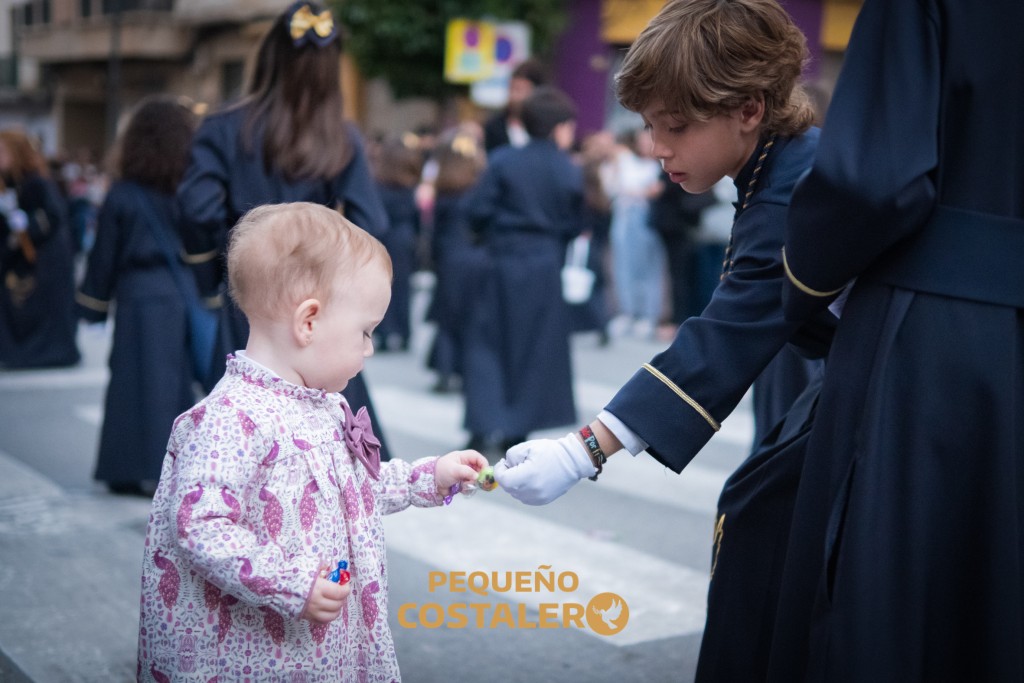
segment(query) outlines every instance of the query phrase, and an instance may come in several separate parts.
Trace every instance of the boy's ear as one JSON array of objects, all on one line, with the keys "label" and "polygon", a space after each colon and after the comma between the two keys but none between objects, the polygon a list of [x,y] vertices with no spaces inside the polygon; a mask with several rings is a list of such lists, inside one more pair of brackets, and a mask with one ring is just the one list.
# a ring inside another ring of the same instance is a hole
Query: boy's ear
[{"label": "boy's ear", "polygon": [[314,332],[315,324],[320,315],[322,310],[322,306],[318,299],[308,299],[301,302],[296,308],[293,314],[292,326],[292,334],[298,344],[303,347],[308,346],[312,341]]},{"label": "boy's ear", "polygon": [[740,122],[742,127],[746,130],[751,131],[759,128],[764,117],[765,111],[765,102],[763,94],[758,94],[748,98],[740,108]]}]

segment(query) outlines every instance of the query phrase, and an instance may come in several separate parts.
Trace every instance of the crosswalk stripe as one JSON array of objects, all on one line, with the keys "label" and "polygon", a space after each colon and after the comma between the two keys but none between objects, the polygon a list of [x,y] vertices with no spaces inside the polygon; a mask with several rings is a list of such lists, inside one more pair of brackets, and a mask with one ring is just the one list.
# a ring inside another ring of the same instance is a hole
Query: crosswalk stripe
[{"label": "crosswalk stripe", "polygon": [[0,373],[0,390],[6,391],[29,390],[74,389],[100,387],[105,386],[109,378],[109,370],[105,367],[51,369],[27,371],[10,371]]},{"label": "crosswalk stripe", "polygon": [[104,412],[103,406],[95,402],[91,404],[81,404],[74,406],[73,413],[77,418],[88,424],[98,427],[102,424]]},{"label": "crosswalk stripe", "polygon": [[[407,510],[383,519],[389,549],[445,572],[487,573],[533,572],[546,565],[557,575],[570,571],[579,577],[578,589],[570,593],[539,591],[490,593],[486,598],[471,592],[452,592],[446,587],[436,588],[438,597],[468,603],[504,602],[509,599],[536,613],[541,603],[579,603],[585,605],[594,596],[608,591],[621,596],[629,608],[629,620],[623,631],[611,636],[601,636],[586,628],[583,632],[622,647],[649,641],[699,632],[704,626],[708,573],[667,561],[644,552],[581,532],[487,500],[483,492],[468,500],[456,500],[450,510]],[[428,576],[424,576],[423,588],[428,586]],[[487,540],[476,543],[477,536]]]}]

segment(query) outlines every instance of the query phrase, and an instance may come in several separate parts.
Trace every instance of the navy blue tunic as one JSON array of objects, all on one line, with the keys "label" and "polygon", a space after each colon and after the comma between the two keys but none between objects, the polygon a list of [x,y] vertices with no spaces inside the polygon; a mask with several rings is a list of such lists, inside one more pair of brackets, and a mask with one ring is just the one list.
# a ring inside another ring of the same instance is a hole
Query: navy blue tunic
[{"label": "navy blue tunic", "polygon": [[[746,208],[739,208],[733,228],[732,264],[701,315],[684,320],[671,345],[635,374],[612,399],[606,408],[648,444],[648,453],[674,471],[680,472],[711,438],[765,368],[781,353],[790,353],[787,343],[805,340],[800,324],[784,319],[781,288],[785,278],[781,255],[788,205],[795,183],[811,163],[819,133],[814,127],[800,137],[778,137],[765,160]],[[708,612],[697,674],[699,681],[750,681],[762,676],[766,667],[778,587],[793,501],[817,393],[813,384],[792,415],[772,429],[740,468],[730,477],[720,498],[711,561],[713,576],[709,591]],[[735,180],[739,197],[745,196],[762,149],[759,145]]]},{"label": "navy blue tunic", "polygon": [[568,242],[581,230],[583,182],[580,168],[550,140],[533,140],[522,148],[503,147],[492,152],[487,169],[468,199],[467,212],[474,228],[481,231],[490,260],[470,317],[465,353],[466,427],[473,435],[522,437],[535,430],[570,424],[576,420],[569,349],[568,309],[561,295],[560,271]]},{"label": "navy blue tunic", "polygon": [[95,478],[104,482],[125,483],[158,479],[173,421],[195,402],[187,345],[186,308],[153,231],[164,228],[169,242],[178,244],[178,236],[162,226],[148,224],[142,203],[148,198],[155,212],[169,217],[171,226],[178,213],[175,197],[131,183],[117,182],[111,187],[99,211],[95,244],[90,251],[87,270],[77,298],[81,317],[94,323],[107,319],[109,303],[115,302],[114,336],[109,359],[110,372]]},{"label": "navy blue tunic", "polygon": [[487,262],[486,249],[477,243],[466,218],[465,205],[468,192],[446,192],[438,194],[434,202],[432,244],[432,258],[436,274],[436,284],[427,317],[438,325],[428,361],[428,366],[437,371],[442,378],[463,374],[463,348],[467,318],[479,287],[480,278]]},{"label": "navy blue tunic", "polygon": [[13,236],[5,218],[0,217],[0,367],[17,368],[64,366],[78,363],[80,356],[76,343],[77,322],[74,300],[73,242],[63,200],[56,187],[49,179],[30,173],[14,186],[19,206],[28,216],[28,227],[25,233],[32,244],[34,261],[29,258]]},{"label": "navy blue tunic", "polygon": [[[182,242],[192,258],[224,254],[228,232],[246,211],[262,204],[307,201],[340,208],[347,218],[379,239],[384,238],[388,228],[387,217],[371,173],[360,136],[354,125],[343,123],[355,148],[352,160],[336,178],[289,180],[282,172],[263,163],[261,145],[243,146],[241,137],[248,110],[244,105],[208,116],[200,126],[193,143],[190,162],[178,191],[182,214]],[[214,376],[207,383],[207,390],[223,375],[226,354],[245,346],[248,336],[248,323],[227,296],[222,257],[218,257],[197,265],[194,269],[200,288],[208,294],[221,292],[225,309],[218,332],[217,354],[214,360]],[[354,408],[366,405],[382,444],[382,455],[386,460],[387,450],[363,377],[357,374],[343,392]],[[261,139],[257,128],[255,138]]]},{"label": "navy blue tunic", "polygon": [[795,509],[772,658],[774,681],[1024,681],[1024,133],[1024,39],[1024,4],[1017,0],[866,0],[855,27],[814,166],[794,196],[785,248],[792,281],[787,286],[787,313],[798,319],[826,304],[852,278],[857,277],[834,339]]}]

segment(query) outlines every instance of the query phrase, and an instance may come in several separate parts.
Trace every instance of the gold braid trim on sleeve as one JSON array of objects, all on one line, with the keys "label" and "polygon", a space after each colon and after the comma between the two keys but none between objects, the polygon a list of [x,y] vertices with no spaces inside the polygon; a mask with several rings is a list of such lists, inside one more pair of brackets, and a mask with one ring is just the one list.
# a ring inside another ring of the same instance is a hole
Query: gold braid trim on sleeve
[{"label": "gold braid trim on sleeve", "polygon": [[108,313],[110,305],[108,301],[100,300],[90,296],[86,295],[80,291],[75,291],[75,301],[79,304],[91,310],[103,313]]},{"label": "gold braid trim on sleeve", "polygon": [[216,249],[198,254],[189,254],[182,251],[181,256],[183,262],[189,265],[195,265],[205,263],[214,259],[220,254],[219,250]]},{"label": "gold braid trim on sleeve", "polygon": [[801,291],[811,296],[818,297],[829,297],[838,294],[843,290],[845,286],[831,291],[821,291],[813,289],[798,280],[793,273],[790,268],[786,257],[785,248],[782,248],[782,259],[786,275],[790,282]]},{"label": "gold braid trim on sleeve", "polygon": [[642,367],[662,382],[685,402],[702,416],[716,432],[720,430],[721,426],[710,414],[710,413],[691,397],[687,394],[665,375],[649,363],[645,363]]}]

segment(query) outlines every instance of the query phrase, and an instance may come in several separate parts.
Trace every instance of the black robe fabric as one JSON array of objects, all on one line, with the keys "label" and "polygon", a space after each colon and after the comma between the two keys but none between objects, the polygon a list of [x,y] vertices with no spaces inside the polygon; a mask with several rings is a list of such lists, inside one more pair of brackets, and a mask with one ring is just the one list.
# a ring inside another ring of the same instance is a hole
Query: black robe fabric
[{"label": "black robe fabric", "polygon": [[109,358],[110,378],[106,393],[95,479],[110,483],[135,483],[158,480],[173,421],[194,404],[193,379],[188,351],[186,309],[183,296],[174,280],[153,230],[165,230],[167,242],[178,245],[178,238],[169,227],[148,224],[144,202],[149,202],[154,213],[168,217],[168,226],[174,226],[178,213],[175,197],[134,183],[118,182],[111,187],[99,211],[95,242],[90,252],[87,269],[77,297],[80,317],[93,323],[106,320],[112,307],[114,315],[114,334]]},{"label": "black robe fabric", "polygon": [[[74,245],[64,201],[55,185],[49,179],[30,173],[13,185],[19,207],[28,217],[28,228],[20,239],[16,236],[4,217],[0,215],[0,368],[14,369],[67,366],[79,362],[80,354],[76,343],[77,323],[74,300]],[[33,245],[26,250],[20,241],[27,238]]]},{"label": "black robe fabric", "polygon": [[489,258],[469,318],[464,360],[464,389],[466,397],[466,427],[473,435],[521,438],[534,430],[571,424],[576,420],[570,359],[568,307],[562,297],[560,274],[568,242],[581,230],[583,182],[581,170],[551,140],[533,140],[523,148],[503,147],[491,153],[488,167],[468,198],[467,213],[473,227],[481,234]]},{"label": "black robe fabric", "polygon": [[1024,6],[1019,0],[867,0],[857,20],[813,169],[794,194],[787,231],[787,314],[797,320],[822,307],[855,277],[833,343],[795,507],[771,659],[771,681],[799,681],[1024,681],[1024,133],[1024,42],[1020,38]]},{"label": "black robe fabric", "polygon": [[392,337],[396,338],[403,349],[408,348],[411,334],[411,278],[416,269],[417,242],[420,234],[419,210],[415,202],[414,189],[390,184],[378,184],[378,190],[388,217],[389,227],[383,241],[392,262],[392,294],[388,309],[375,334],[385,343]]},{"label": "black robe fabric", "polygon": [[436,275],[436,284],[426,318],[436,324],[436,333],[428,358],[428,367],[436,371],[442,380],[463,374],[465,334],[469,312],[479,290],[481,274],[486,270],[487,256],[485,248],[478,243],[468,224],[465,207],[468,192],[439,192],[434,204],[431,243],[432,260]]},{"label": "black robe fabric", "polygon": [[[347,218],[379,239],[386,239],[388,219],[371,173],[361,137],[355,125],[339,122],[339,128],[345,126],[355,147],[353,158],[336,178],[290,180],[280,171],[263,163],[260,144],[244,145],[242,136],[248,110],[246,106],[237,106],[207,117],[200,126],[193,143],[189,165],[177,193],[182,213],[181,234],[185,250],[192,256],[215,252],[224,254],[229,231],[247,210],[263,204],[305,201],[339,207]],[[207,390],[224,374],[226,354],[245,347],[248,336],[248,323],[226,295],[225,263],[219,257],[194,268],[199,288],[207,294],[220,293],[223,302],[213,374],[205,383]],[[389,452],[364,379],[361,373],[351,380],[343,393],[355,409],[366,405],[376,434],[382,443],[381,457],[387,460]],[[261,139],[260,128],[255,127],[254,139]]]}]

